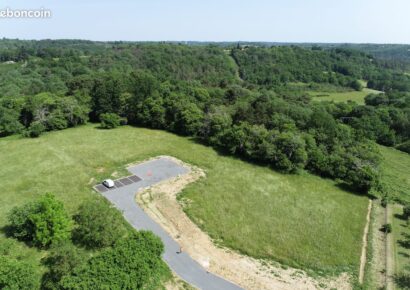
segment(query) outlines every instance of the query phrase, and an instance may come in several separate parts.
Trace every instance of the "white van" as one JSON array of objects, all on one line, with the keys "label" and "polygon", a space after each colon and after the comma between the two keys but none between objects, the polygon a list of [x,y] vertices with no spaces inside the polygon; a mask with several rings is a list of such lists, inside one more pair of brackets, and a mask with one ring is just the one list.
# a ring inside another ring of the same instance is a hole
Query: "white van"
[{"label": "white van", "polygon": [[103,181],[102,184],[108,188],[110,188],[114,187],[114,181],[110,179],[107,179]]}]

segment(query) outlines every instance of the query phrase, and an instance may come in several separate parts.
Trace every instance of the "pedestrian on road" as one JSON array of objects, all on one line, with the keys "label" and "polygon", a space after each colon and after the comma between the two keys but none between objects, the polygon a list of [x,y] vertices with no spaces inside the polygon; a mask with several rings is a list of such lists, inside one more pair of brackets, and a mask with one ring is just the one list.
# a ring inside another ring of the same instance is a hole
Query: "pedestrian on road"
[{"label": "pedestrian on road", "polygon": [[183,250],[182,246],[180,246],[179,251],[176,253],[181,254]]}]

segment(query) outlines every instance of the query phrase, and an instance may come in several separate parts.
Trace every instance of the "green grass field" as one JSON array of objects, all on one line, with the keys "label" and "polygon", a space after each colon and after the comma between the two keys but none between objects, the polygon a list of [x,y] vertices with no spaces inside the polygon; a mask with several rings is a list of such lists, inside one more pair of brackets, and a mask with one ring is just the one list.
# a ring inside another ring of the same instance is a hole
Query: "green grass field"
[{"label": "green grass field", "polygon": [[383,181],[387,186],[389,191],[389,195],[393,197],[395,200],[399,200],[405,202],[410,202],[410,154],[400,151],[390,147],[379,146],[380,151],[383,157],[384,161],[382,164],[383,175],[384,175]]},{"label": "green grass field", "polygon": [[365,88],[361,91],[357,91],[339,92],[329,92],[313,91],[309,91],[308,94],[314,99],[312,100],[321,101],[330,101],[341,102],[354,101],[359,104],[364,104],[364,98],[368,95],[372,93],[376,94],[381,92],[371,89]]},{"label": "green grass field", "polygon": [[[0,226],[6,226],[6,215],[14,206],[22,204],[46,192],[54,192],[72,214],[83,200],[96,195],[91,189],[93,178],[100,180],[116,171],[125,174],[124,165],[158,155],[171,155],[204,169],[207,174],[207,178],[189,186],[182,195],[192,200],[192,204],[187,210],[188,214],[220,243],[256,257],[270,258],[287,264],[320,271],[332,271],[349,269],[356,272],[358,268],[362,236],[367,206],[367,198],[344,191],[336,186],[334,182],[304,173],[300,175],[284,175],[265,167],[250,164],[233,157],[222,156],[212,149],[185,138],[161,131],[128,127],[107,131],[96,129],[95,124],[49,133],[37,139],[26,139],[14,136],[0,139],[0,178],[3,190],[0,194]],[[45,253],[28,247],[21,243],[8,239],[12,243],[11,252],[37,264]],[[0,237],[0,244],[4,244],[6,239],[3,233]]]}]

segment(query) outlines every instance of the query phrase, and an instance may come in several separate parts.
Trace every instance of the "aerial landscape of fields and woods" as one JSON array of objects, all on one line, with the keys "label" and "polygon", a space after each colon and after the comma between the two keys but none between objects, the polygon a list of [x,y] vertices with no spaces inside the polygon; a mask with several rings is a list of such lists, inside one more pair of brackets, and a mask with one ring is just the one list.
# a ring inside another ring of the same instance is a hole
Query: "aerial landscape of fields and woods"
[{"label": "aerial landscape of fields and woods", "polygon": [[[0,180],[0,289],[370,289],[410,289],[410,37],[409,3],[404,0],[391,1],[349,0],[342,3],[320,0],[308,4],[298,0],[238,2],[230,0],[212,0],[206,4],[184,1],[75,1],[69,2],[8,0],[0,5]],[[332,20],[325,30],[320,17]],[[279,31],[280,23],[288,24]]]}]

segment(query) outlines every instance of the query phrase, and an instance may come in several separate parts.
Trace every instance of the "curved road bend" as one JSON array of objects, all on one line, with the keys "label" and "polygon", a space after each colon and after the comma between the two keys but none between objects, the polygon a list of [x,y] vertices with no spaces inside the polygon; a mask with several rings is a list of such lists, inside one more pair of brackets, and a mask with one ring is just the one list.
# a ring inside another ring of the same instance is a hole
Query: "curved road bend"
[{"label": "curved road bend", "polygon": [[238,290],[242,288],[216,275],[209,273],[186,253],[178,253],[180,247],[178,243],[165,232],[165,230],[145,213],[135,201],[135,194],[142,189],[155,184],[161,181],[183,174],[188,173],[188,169],[166,158],[155,159],[138,165],[129,167],[128,170],[133,174],[143,179],[137,182],[100,193],[118,208],[123,214],[126,220],[137,230],[149,230],[153,232],[161,238],[165,247],[165,251],[163,257],[165,261],[174,272],[181,278],[193,286],[205,290]]}]

